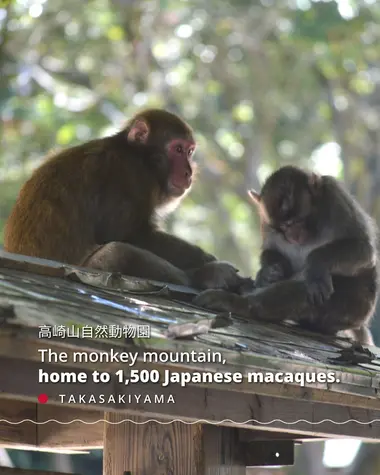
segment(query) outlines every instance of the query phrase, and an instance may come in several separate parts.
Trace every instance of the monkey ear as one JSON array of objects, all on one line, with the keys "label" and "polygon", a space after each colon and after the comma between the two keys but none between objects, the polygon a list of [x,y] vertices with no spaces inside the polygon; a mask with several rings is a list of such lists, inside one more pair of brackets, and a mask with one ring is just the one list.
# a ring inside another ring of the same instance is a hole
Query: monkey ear
[{"label": "monkey ear", "polygon": [[130,128],[128,134],[128,142],[142,143],[142,144],[146,143],[149,135],[149,128],[147,123],[142,119],[138,119],[133,122],[133,123]]},{"label": "monkey ear", "polygon": [[247,190],[248,195],[252,201],[253,201],[255,205],[260,205],[261,201],[261,197],[259,193],[252,189],[251,190]]},{"label": "monkey ear", "polygon": [[261,195],[257,192],[255,190],[251,189],[252,190],[247,190],[248,194],[248,195],[255,205],[256,205],[260,215],[261,219],[266,222],[269,223],[270,221],[266,208],[263,202],[262,201]]},{"label": "monkey ear", "polygon": [[321,185],[321,177],[318,173],[312,172],[309,177],[309,186],[311,190],[313,193],[317,193]]}]

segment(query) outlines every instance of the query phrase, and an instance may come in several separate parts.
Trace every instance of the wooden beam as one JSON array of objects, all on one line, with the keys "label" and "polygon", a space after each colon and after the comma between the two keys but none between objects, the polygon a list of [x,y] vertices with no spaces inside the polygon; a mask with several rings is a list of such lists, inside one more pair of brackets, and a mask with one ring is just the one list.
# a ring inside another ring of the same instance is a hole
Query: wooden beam
[{"label": "wooden beam", "polygon": [[199,475],[245,475],[246,468],[236,429],[195,424],[184,424],[180,422],[175,422],[168,424],[157,422],[151,422],[139,417],[133,417],[133,422],[123,422],[123,415],[108,412],[105,416],[107,421],[104,434],[103,475],[117,475],[128,473],[135,475],[160,475],[164,474]]},{"label": "wooden beam", "polygon": [[[0,422],[0,446],[6,448],[19,448],[22,442],[29,450],[36,448],[53,452],[62,452],[64,446],[67,452],[85,451],[103,448],[104,421],[104,414],[102,410],[88,410],[72,407],[44,404],[46,405],[0,398],[0,419],[20,421],[20,415],[44,424],[39,425],[23,423],[15,426],[4,422]],[[299,434],[289,434],[282,432],[240,429],[238,433],[240,442],[249,442],[275,440],[293,440],[297,443],[322,439]],[[66,424],[58,424],[55,420]]]},{"label": "wooden beam", "polygon": [[9,447],[10,448],[20,445],[37,445],[37,428],[34,423],[25,421],[20,424],[21,421],[26,420],[35,421],[37,415],[36,404],[32,404],[24,401],[10,400],[1,400],[0,409],[0,445]]},{"label": "wooden beam", "polygon": [[[91,450],[103,448],[104,418],[104,412],[97,410],[85,410],[65,406],[45,405],[38,404],[38,422],[52,421],[39,426],[37,431],[38,437],[38,444],[42,447],[50,448],[67,447],[73,450]],[[54,422],[53,420],[59,421],[60,423]]]},{"label": "wooden beam", "polygon": [[[68,407],[79,407],[83,409],[124,412],[126,418],[132,415],[170,420],[177,419],[194,422],[201,420],[228,426],[235,426],[237,422],[241,428],[265,430],[321,437],[353,437],[365,440],[380,440],[380,423],[370,423],[374,420],[380,420],[380,411],[374,411],[335,405],[293,400],[220,389],[210,389],[194,386],[181,387],[177,385],[162,387],[149,383],[141,385],[134,384],[126,387],[115,381],[105,384],[96,384],[91,382],[84,384],[39,384],[37,376],[40,363],[14,359],[0,364],[0,388],[7,387],[10,397],[35,402],[39,393],[44,392],[49,395],[49,401],[63,408],[59,394],[73,395],[78,403],[80,394],[94,397],[94,403],[68,404],[67,396],[64,402]],[[55,371],[54,365],[45,365],[44,370]],[[78,370],[66,367],[66,371],[78,372]],[[170,395],[176,403],[167,402]],[[87,426],[85,430],[91,432],[91,426]],[[161,401],[156,400],[157,395],[162,397]],[[124,402],[119,398],[125,395]],[[105,397],[100,401],[100,394]],[[23,376],[15,378],[15,374]]]},{"label": "wooden beam", "polygon": [[[75,453],[101,448],[103,443],[103,422],[95,423],[98,419],[103,420],[103,411],[87,411],[47,405],[40,405],[30,402],[7,399],[0,399],[0,447],[5,448],[46,451],[61,453]],[[90,423],[91,430],[82,430],[87,427],[80,421],[64,425],[53,422],[37,426],[33,421],[44,422],[50,419],[54,419],[64,422],[72,421],[76,419]],[[61,448],[66,446],[66,450]]]},{"label": "wooden beam", "polygon": [[[372,380],[372,388],[366,387],[366,384],[370,385],[370,375],[345,373],[339,368],[329,368],[339,376],[340,383],[331,384],[328,389],[321,387],[304,387],[294,384],[265,383],[253,384],[246,381],[237,385],[229,384],[224,389],[229,390],[297,400],[308,400],[314,402],[328,403],[366,409],[380,410],[380,400],[377,395],[378,391],[376,380]],[[2,330],[0,334],[0,365],[12,359],[15,355],[29,362],[37,362],[42,369],[50,367],[55,371],[64,371],[69,369],[68,364],[46,365],[41,365],[38,350],[42,348],[57,352],[65,351],[68,355],[70,361],[74,351],[82,351],[88,353],[99,350],[104,351],[110,351],[111,344],[102,344],[100,340],[96,343],[92,341],[83,341],[75,339],[64,339],[60,341],[47,339],[32,339],[25,334],[18,333],[15,339],[14,334],[14,329]],[[205,364],[202,368],[198,368],[175,364],[150,364],[137,361],[133,369],[156,369],[160,371],[167,370],[180,372],[197,370],[214,371],[215,366]],[[87,362],[76,364],[76,368],[84,371],[99,370],[114,373],[120,369],[120,363],[102,363],[100,368],[98,363]],[[289,362],[283,361],[281,365],[281,371],[316,372],[316,367],[308,366],[303,363],[292,362],[289,367]],[[247,371],[245,365],[227,364],[223,366],[223,371]],[[136,351],[136,347],[124,346],[114,346],[115,351]],[[208,384],[203,387],[220,389],[220,384]],[[250,371],[264,371],[259,366],[249,366]],[[355,382],[359,376],[362,380],[355,387]],[[350,389],[355,388],[356,394],[349,394]],[[365,373],[364,369],[354,369],[359,373]],[[37,335],[37,329],[33,329],[34,334]],[[320,369],[327,372],[327,368]],[[4,385],[3,390],[8,389]],[[277,369],[272,369],[276,373]]]},{"label": "wooden beam", "polygon": [[[255,384],[244,381],[240,384],[227,384],[225,390],[239,391],[300,400],[307,399],[311,401],[342,405],[342,400],[345,405],[353,407],[360,407],[368,409],[380,410],[380,401],[377,395],[377,389],[376,380],[371,381],[370,375],[343,373],[340,368],[329,368],[339,376],[340,382],[329,385],[328,389],[322,385],[318,387],[304,387],[294,384],[265,383]],[[0,330],[0,363],[12,359],[15,355],[19,358],[40,363],[40,356],[38,351],[42,348],[59,353],[65,350],[71,362],[73,352],[78,351],[89,353],[100,350],[109,351],[111,347],[116,351],[136,351],[136,347],[126,346],[113,346],[108,343],[102,343],[100,338],[97,342],[72,339],[53,340],[47,339],[32,339],[27,334],[17,333],[17,338],[14,337],[14,329]],[[166,364],[144,363],[138,360],[133,369],[155,369],[161,372],[165,370],[182,372],[187,371],[215,371],[215,365],[206,364],[199,368],[177,364]],[[100,368],[98,362],[75,363],[76,369],[89,370],[99,370],[114,373],[120,369],[120,363],[102,363]],[[280,366],[281,371],[315,372],[317,368],[301,363],[297,364],[293,362],[288,366],[289,362],[283,361]],[[223,366],[223,371],[240,371],[244,372],[248,369],[243,365],[227,364]],[[55,371],[65,371],[69,364],[55,365]],[[249,371],[264,371],[262,367],[250,366]],[[221,384],[205,384],[204,387],[213,388],[219,388]],[[364,369],[354,369],[359,373],[365,373]],[[37,336],[37,329],[33,329],[33,334]],[[272,369],[275,374],[280,368]],[[41,365],[42,369],[48,365]],[[327,371],[327,367],[320,370]],[[350,394],[350,390],[357,393]]]}]

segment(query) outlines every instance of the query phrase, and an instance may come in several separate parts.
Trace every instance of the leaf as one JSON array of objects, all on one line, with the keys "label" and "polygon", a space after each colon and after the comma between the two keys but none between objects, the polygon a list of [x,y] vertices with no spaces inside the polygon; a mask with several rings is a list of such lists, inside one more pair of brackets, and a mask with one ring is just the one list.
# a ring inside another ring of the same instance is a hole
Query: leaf
[{"label": "leaf", "polygon": [[72,141],[75,138],[76,134],[74,125],[70,124],[66,124],[60,128],[57,133],[56,139],[59,145],[66,145]]},{"label": "leaf", "polygon": [[114,25],[108,29],[107,33],[107,37],[112,41],[120,41],[124,39],[124,32],[122,28],[116,25]]}]

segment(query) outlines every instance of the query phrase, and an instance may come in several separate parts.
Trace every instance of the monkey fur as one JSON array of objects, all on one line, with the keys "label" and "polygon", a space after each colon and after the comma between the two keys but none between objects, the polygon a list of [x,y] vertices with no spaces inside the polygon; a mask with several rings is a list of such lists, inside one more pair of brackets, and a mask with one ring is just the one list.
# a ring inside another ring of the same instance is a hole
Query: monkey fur
[{"label": "monkey fur", "polygon": [[260,212],[263,241],[261,256],[261,266],[255,281],[256,289],[239,296],[220,290],[206,290],[194,299],[194,304],[217,311],[230,311],[241,317],[276,322],[291,320],[308,329],[328,335],[345,334],[362,344],[373,345],[369,324],[377,302],[379,281],[377,251],[377,229],[373,220],[339,182],[330,176],[321,176],[290,166],[285,166],[274,172],[265,182],[260,194],[252,190],[248,193]]},{"label": "monkey fur", "polygon": [[135,115],[121,131],[112,136],[94,140],[62,151],[48,158],[32,175],[22,188],[5,227],[4,249],[9,252],[54,260],[70,264],[176,284],[193,286],[200,289],[217,288],[238,291],[241,285],[247,285],[247,279],[239,276],[238,272],[230,263],[221,262],[198,247],[163,231],[158,224],[159,218],[173,211],[190,190],[194,179],[196,168],[193,155],[196,145],[193,133],[189,125],[176,115],[162,109],[149,109]]}]

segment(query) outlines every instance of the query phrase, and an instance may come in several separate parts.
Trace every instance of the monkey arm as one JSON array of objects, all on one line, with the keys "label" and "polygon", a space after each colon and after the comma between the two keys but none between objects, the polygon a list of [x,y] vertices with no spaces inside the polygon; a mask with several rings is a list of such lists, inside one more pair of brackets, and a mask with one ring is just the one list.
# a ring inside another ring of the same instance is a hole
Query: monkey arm
[{"label": "monkey arm", "polygon": [[305,315],[311,319],[313,312],[308,300],[305,282],[299,281],[287,280],[275,284],[265,289],[260,289],[254,290],[244,296],[236,295],[232,293],[221,290],[206,290],[195,297],[192,304],[218,312],[230,312],[234,315],[246,319],[251,318],[268,322],[279,322],[288,319],[297,320]]},{"label": "monkey arm", "polygon": [[193,304],[202,308],[206,308],[216,312],[230,312],[237,316],[244,318],[250,318],[250,307],[248,298],[243,297],[223,290],[206,290],[193,299]]},{"label": "monkey arm", "polygon": [[242,292],[251,290],[254,287],[252,279],[242,277],[238,274],[238,270],[230,263],[219,261],[212,255],[205,252],[199,247],[189,243],[177,237],[164,232],[160,230],[151,230],[144,233],[135,245],[148,251],[158,256],[185,273],[189,280],[189,285],[195,288],[202,289],[222,289],[234,292]]},{"label": "monkey arm", "polygon": [[275,323],[290,320],[309,330],[316,331],[324,334],[333,335],[337,332],[349,330],[358,341],[363,344],[372,344],[371,334],[368,328],[369,320],[374,308],[377,293],[368,288],[368,278],[337,277],[335,293],[319,308],[312,304],[309,299],[307,286],[305,281],[291,279],[277,283],[267,288],[254,291],[244,297],[219,290],[207,290],[201,293],[193,300],[192,304],[217,312],[231,312],[233,317],[239,317],[245,319],[252,319]]},{"label": "monkey arm", "polygon": [[276,267],[281,270],[284,275],[284,278],[287,278],[291,276],[293,272],[291,263],[288,258],[284,256],[281,252],[275,249],[268,248],[264,249],[260,257],[261,267]]},{"label": "monkey arm", "polygon": [[277,249],[264,249],[260,257],[261,267],[256,277],[256,287],[264,287],[271,284],[291,277],[293,273],[291,262],[280,252]]},{"label": "monkey arm", "polygon": [[200,247],[189,243],[181,238],[172,235],[159,230],[151,230],[140,236],[138,242],[132,243],[139,247],[145,249],[164,259],[180,269],[185,271],[195,269],[203,266],[208,263],[216,261],[216,257],[203,251]]},{"label": "monkey arm", "polygon": [[343,238],[324,245],[312,251],[309,255],[306,264],[306,269],[318,268],[323,269],[331,274],[350,276],[355,275],[362,270],[371,268],[376,265],[376,254],[370,242],[367,240],[359,238]]},{"label": "monkey arm", "polygon": [[88,258],[83,261],[82,266],[109,272],[116,272],[145,279],[150,279],[180,285],[190,285],[190,280],[184,271],[177,268],[167,261],[148,251],[123,242],[110,242],[102,246],[99,246]]}]

